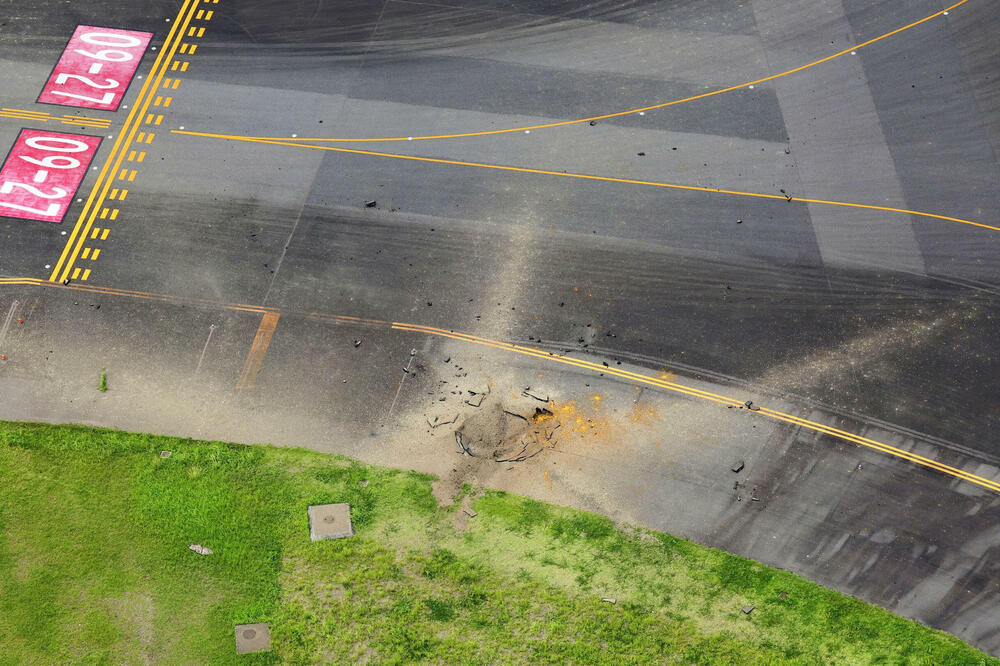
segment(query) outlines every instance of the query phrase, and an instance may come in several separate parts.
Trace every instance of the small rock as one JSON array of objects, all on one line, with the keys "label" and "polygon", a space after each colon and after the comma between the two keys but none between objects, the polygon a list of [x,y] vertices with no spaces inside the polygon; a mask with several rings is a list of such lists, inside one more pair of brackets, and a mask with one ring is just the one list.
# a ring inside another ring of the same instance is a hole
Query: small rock
[{"label": "small rock", "polygon": [[376,200],[366,200],[364,203],[365,207],[372,208],[376,206],[377,204]]},{"label": "small rock", "polygon": [[477,512],[471,509],[463,509],[464,513],[465,513],[470,517],[474,517],[478,515]]},{"label": "small rock", "polygon": [[589,123],[590,126],[596,126],[596,121],[592,120]]},{"label": "small rock", "polygon": [[359,348],[362,343],[362,339],[354,339],[353,344],[355,348]]},{"label": "small rock", "polygon": [[738,473],[744,469],[745,465],[745,461],[739,460],[730,468],[734,473]]},{"label": "small rock", "polygon": [[616,599],[614,598],[602,598],[602,602],[613,604],[616,604]]},{"label": "small rock", "polygon": [[638,152],[637,155],[640,156],[645,156],[645,152]]},{"label": "small rock", "polygon": [[161,451],[160,458],[168,458],[170,457],[172,452],[168,450]]},{"label": "small rock", "polygon": [[746,408],[752,411],[759,411],[761,407],[753,405],[753,402],[748,400],[744,403]]},{"label": "small rock", "polygon": [[190,544],[189,549],[199,554],[204,555],[209,555],[214,554],[212,550],[199,544]]},{"label": "small rock", "polygon": [[748,615],[753,611],[755,607],[751,605],[747,605],[749,606],[745,606],[741,609],[743,613]]},{"label": "small rock", "polygon": [[779,598],[784,599],[788,598],[788,594],[789,593],[783,592],[779,594]]}]

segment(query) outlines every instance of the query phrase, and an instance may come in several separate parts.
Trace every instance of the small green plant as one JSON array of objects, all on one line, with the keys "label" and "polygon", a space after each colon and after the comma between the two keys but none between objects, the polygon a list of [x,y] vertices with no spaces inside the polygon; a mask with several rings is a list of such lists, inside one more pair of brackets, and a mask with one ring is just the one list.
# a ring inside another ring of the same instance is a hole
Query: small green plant
[{"label": "small green plant", "polygon": [[98,389],[102,392],[107,392],[107,376],[106,369],[102,368],[99,380],[99,384]]}]

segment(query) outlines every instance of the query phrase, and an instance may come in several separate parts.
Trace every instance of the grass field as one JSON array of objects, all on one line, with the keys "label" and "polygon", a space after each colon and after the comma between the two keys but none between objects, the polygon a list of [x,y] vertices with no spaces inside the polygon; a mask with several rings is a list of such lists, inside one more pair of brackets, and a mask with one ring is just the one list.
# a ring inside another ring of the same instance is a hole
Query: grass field
[{"label": "grass field", "polygon": [[[605,518],[500,493],[464,488],[459,501],[479,513],[472,518],[456,507],[437,508],[428,476],[373,467],[310,451],[211,443],[97,429],[0,422],[0,663],[400,663],[420,661],[454,664],[503,663],[862,664],[1000,664],[954,638],[778,570],[659,533],[617,527]],[[309,541],[306,506],[349,501],[356,537],[333,541]],[[270,622],[272,652],[237,657],[234,646],[234,623]],[[208,546],[215,554],[201,557],[187,548],[192,542]],[[745,604],[757,607],[749,616],[740,611]]]}]

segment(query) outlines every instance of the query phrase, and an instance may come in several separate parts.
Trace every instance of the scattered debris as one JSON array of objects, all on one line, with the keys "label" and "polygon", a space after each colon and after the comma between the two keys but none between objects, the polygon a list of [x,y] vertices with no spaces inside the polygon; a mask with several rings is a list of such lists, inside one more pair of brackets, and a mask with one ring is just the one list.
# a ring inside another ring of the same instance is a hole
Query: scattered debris
[{"label": "scattered debris", "polygon": [[602,598],[602,602],[613,604],[616,604],[616,599],[614,598]]},{"label": "scattered debris", "polygon": [[354,339],[353,344],[355,348],[356,348],[360,347],[362,343],[362,339]]},{"label": "scattered debris", "polygon": [[637,155],[640,156],[645,156],[645,152],[638,152]]},{"label": "scattered debris", "polygon": [[785,592],[781,592],[779,595],[779,598],[784,599],[788,598],[789,594]]},{"label": "scattered debris", "polygon": [[540,407],[536,407],[532,420],[536,422],[545,420],[549,417],[554,416],[553,412],[549,409]]},{"label": "scattered debris", "polygon": [[460,451],[470,456],[470,457],[474,457],[470,449],[465,443],[461,432],[456,431],[455,436],[456,442]]},{"label": "scattered debris", "polygon": [[446,363],[450,363],[451,359],[450,355],[449,357],[446,357],[443,362]]},{"label": "scattered debris", "polygon": [[748,400],[744,403],[745,407],[751,411],[759,411],[761,407],[753,405],[753,402]]},{"label": "scattered debris", "polygon": [[63,280],[63,285],[68,285],[71,283],[71,279],[69,278],[67,278]]},{"label": "scattered debris", "polygon": [[438,416],[434,417],[434,421],[433,422],[425,416],[425,419],[430,427],[433,428],[439,427],[439,426],[452,424],[456,422],[458,418],[458,413],[450,419],[446,421],[442,420]]},{"label": "scattered debris", "polygon": [[377,203],[376,200],[366,200],[364,203],[365,207],[371,208],[375,207]]},{"label": "scattered debris", "polygon": [[749,615],[755,608],[754,606],[750,605],[746,606],[745,606],[741,609],[743,613]]},{"label": "scattered debris", "polygon": [[476,408],[480,407],[485,399],[485,394],[480,393],[478,394],[474,394],[472,398],[466,399],[464,402],[469,405]]},{"label": "scattered debris", "polygon": [[528,397],[532,398],[541,402],[548,403],[549,399],[548,395],[543,396],[532,392],[531,387],[527,387],[522,391],[522,395]]},{"label": "scattered debris", "polygon": [[199,544],[190,544],[189,549],[201,555],[209,555],[214,554],[212,550]]},{"label": "scattered debris", "polygon": [[596,126],[596,121],[592,120],[589,123],[590,126]]},{"label": "scattered debris", "polygon": [[760,499],[757,495],[757,488],[758,487],[754,486],[751,493],[751,500],[754,501],[760,501]]},{"label": "scattered debris", "polygon": [[359,483],[360,487],[365,488],[369,485],[369,482],[366,478],[365,480],[361,480]]},{"label": "scattered debris", "polygon": [[168,450],[162,450],[160,454],[160,458],[168,458],[171,456],[172,452]]},{"label": "scattered debris", "polygon": [[465,513],[470,517],[475,517],[478,515],[477,512],[471,509],[465,508],[467,509],[463,509],[464,513]]},{"label": "scattered debris", "polygon": [[732,472],[738,473],[744,469],[745,464],[745,460],[738,460],[731,468]]}]

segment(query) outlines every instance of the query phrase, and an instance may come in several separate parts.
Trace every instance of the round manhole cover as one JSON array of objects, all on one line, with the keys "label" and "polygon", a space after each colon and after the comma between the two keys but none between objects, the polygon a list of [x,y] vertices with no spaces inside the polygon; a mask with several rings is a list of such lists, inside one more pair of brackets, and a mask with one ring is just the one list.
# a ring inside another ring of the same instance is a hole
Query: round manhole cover
[{"label": "round manhole cover", "polygon": [[246,629],[243,633],[243,637],[248,640],[251,640],[256,637],[257,632],[252,629]]},{"label": "round manhole cover", "polygon": [[323,518],[324,522],[328,523],[332,523],[335,522],[335,516],[331,514],[332,515],[328,515]]}]

